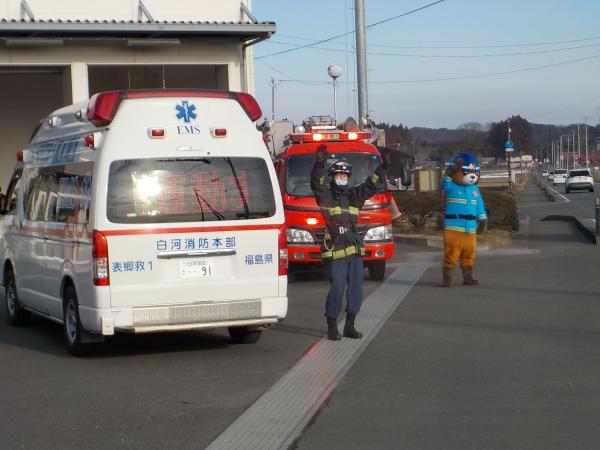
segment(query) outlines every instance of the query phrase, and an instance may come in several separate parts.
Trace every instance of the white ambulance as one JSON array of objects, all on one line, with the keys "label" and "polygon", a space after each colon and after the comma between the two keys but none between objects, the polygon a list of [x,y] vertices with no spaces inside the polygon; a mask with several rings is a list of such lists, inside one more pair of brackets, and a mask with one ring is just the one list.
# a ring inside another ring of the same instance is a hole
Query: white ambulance
[{"label": "white ambulance", "polygon": [[192,90],[109,91],[95,95],[87,102],[59,109],[41,122],[28,149],[22,152],[7,191],[0,217],[0,278],[5,290],[6,312],[10,325],[23,325],[32,313],[63,324],[68,351],[76,355],[90,349],[88,344],[118,332],[155,332],[227,327],[232,340],[238,343],[256,343],[262,331],[284,318],[287,311],[287,253],[283,206],[276,176],[268,153],[254,123],[262,114],[256,100],[250,94],[222,91]]}]

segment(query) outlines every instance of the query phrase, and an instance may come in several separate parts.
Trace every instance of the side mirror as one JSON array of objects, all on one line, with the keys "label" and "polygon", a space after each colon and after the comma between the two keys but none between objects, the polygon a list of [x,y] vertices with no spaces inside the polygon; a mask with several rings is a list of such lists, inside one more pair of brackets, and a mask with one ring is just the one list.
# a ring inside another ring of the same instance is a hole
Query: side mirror
[{"label": "side mirror", "polygon": [[407,187],[411,186],[412,182],[412,176],[411,172],[406,165],[403,165],[401,170],[400,177],[400,181],[402,185],[402,186]]}]

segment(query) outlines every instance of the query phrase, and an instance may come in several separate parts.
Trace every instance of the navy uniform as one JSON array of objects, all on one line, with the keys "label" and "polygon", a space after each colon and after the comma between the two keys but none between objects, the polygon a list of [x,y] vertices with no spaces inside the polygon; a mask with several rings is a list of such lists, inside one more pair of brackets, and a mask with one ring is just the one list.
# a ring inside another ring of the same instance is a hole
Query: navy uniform
[{"label": "navy uniform", "polygon": [[329,183],[325,166],[326,156],[326,146],[319,147],[311,175],[311,186],[326,223],[327,230],[323,244],[321,257],[329,263],[331,285],[326,302],[326,312],[329,340],[341,340],[336,321],[341,310],[344,291],[347,286],[347,315],[343,333],[345,337],[359,338],[363,335],[354,329],[354,320],[360,309],[362,302],[363,280],[364,274],[361,256],[365,255],[363,238],[357,231],[359,212],[365,201],[378,191],[378,184],[385,179],[385,169],[380,165],[365,182],[358,186],[336,185],[332,177],[337,173],[345,173],[350,177],[352,169],[348,162],[337,160],[331,164],[328,171],[331,178]]}]

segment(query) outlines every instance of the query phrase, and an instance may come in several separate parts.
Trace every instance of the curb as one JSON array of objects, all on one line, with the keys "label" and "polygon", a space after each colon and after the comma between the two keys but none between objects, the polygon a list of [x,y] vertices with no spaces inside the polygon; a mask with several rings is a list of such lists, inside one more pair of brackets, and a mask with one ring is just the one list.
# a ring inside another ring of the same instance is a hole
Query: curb
[{"label": "curb", "polygon": [[536,173],[534,176],[536,180],[536,183],[538,186],[545,194],[550,201],[555,202],[557,201],[555,192],[553,192],[549,190],[547,185],[545,184],[543,180],[542,181]]},{"label": "curb", "polygon": [[564,221],[574,223],[577,227],[593,244],[598,245],[600,244],[600,236],[596,236],[595,229],[585,224],[584,220],[577,216],[567,215],[549,215],[540,220],[545,221]]}]

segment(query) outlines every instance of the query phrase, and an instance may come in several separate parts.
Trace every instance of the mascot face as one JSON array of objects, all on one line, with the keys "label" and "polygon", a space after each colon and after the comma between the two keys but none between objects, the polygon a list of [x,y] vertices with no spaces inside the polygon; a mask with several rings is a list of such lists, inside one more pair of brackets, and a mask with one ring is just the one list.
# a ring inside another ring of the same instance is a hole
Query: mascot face
[{"label": "mascot face", "polygon": [[472,155],[468,153],[460,153],[451,161],[451,165],[448,169],[448,174],[453,180],[457,184],[466,186],[475,184],[479,181],[480,169],[477,159]]}]

